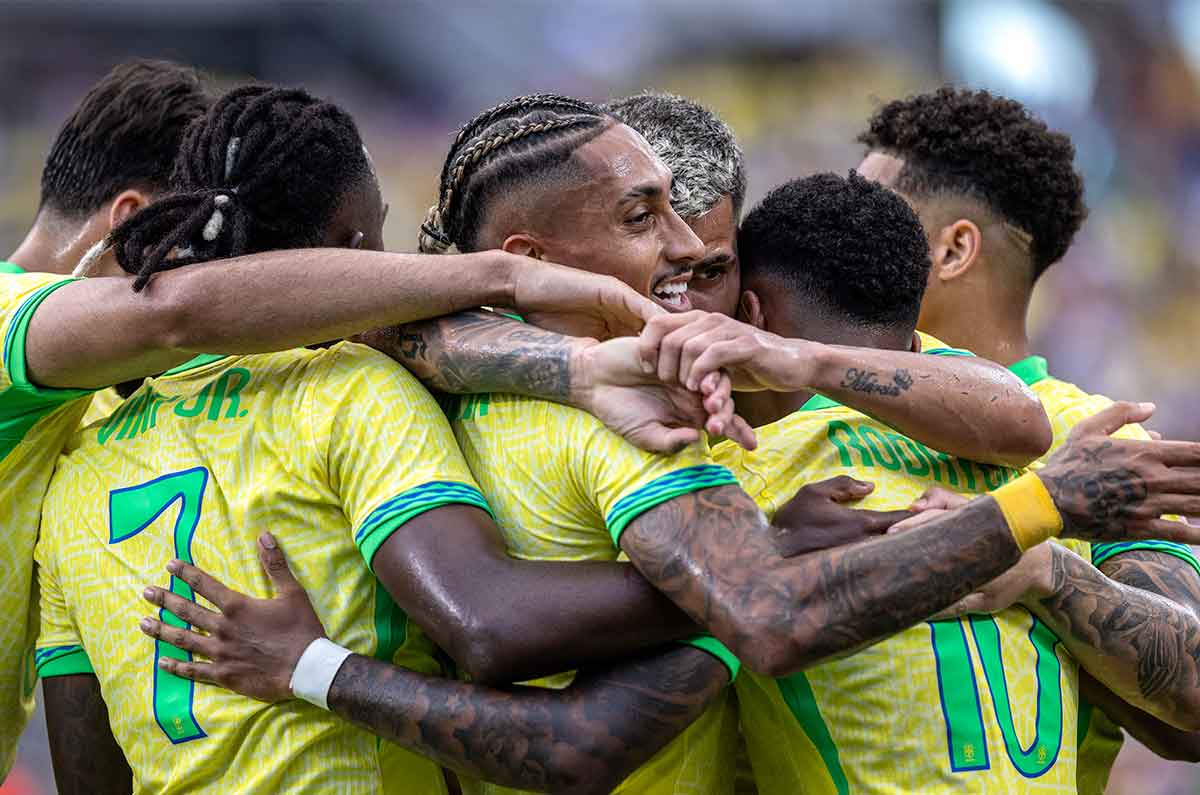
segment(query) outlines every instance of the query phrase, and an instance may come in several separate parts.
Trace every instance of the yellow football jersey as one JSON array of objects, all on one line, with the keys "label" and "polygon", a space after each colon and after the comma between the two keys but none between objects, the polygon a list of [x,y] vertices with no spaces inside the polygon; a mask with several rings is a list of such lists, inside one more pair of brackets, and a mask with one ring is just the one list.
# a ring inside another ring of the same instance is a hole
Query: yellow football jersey
[{"label": "yellow football jersey", "polygon": [[[1111,405],[1112,401],[1105,396],[1086,393],[1078,387],[1050,376],[1044,357],[1033,356],[1011,365],[1010,369],[1029,386],[1040,399],[1050,419],[1053,433],[1053,445],[1042,462],[1060,448],[1075,425]],[[1123,732],[1104,713],[1083,702],[1079,719],[1078,788],[1080,795],[1103,795],[1112,768],[1123,742]],[[1098,565],[1123,552],[1135,550],[1153,550],[1181,558],[1200,572],[1200,566],[1190,548],[1182,544],[1160,541],[1140,541],[1139,542],[1093,544],[1093,562]],[[1151,438],[1140,425],[1129,425],[1118,431],[1115,436],[1134,439]]]},{"label": "yellow football jersey", "polygon": [[[1077,667],[1048,629],[1023,608],[1014,607],[995,615],[923,623],[851,656],[778,680],[743,672],[736,683],[742,723],[760,793],[764,795],[871,793],[1021,793],[1074,791]],[[904,509],[933,484],[969,496],[997,488],[1017,475],[1013,470],[975,463],[937,452],[856,411],[817,395],[798,412],[757,430],[760,446],[751,453],[725,441],[714,449],[715,460],[729,467],[768,516],[772,516],[802,485],[843,474],[876,483],[876,490],[861,502],[861,507],[879,510]],[[925,343],[926,352],[954,352]],[[1072,545],[1086,555],[1087,545]]]},{"label": "yellow football jersey", "polygon": [[[653,455],[637,449],[587,413],[553,403],[509,395],[480,395],[462,400],[452,424],[463,452],[494,512],[511,554],[524,559],[568,561],[617,560],[619,550],[614,541],[625,527],[642,512],[682,494],[737,482],[728,470],[711,462],[705,445],[699,443],[674,456]],[[616,792],[709,795],[728,792],[732,789],[736,722],[724,696],[684,732],[622,784]],[[498,795],[515,791],[477,782],[463,782],[468,792]],[[564,687],[570,682],[570,674],[539,681],[544,686]]]},{"label": "yellow football jersey", "polygon": [[[61,460],[47,496],[38,550],[44,619],[36,658],[42,677],[94,671],[101,685],[116,738],[130,763],[138,793],[200,793],[365,792],[444,793],[441,769],[300,700],[270,706],[215,687],[189,683],[156,668],[160,654],[186,659],[186,653],[140,634],[136,622],[150,610],[138,593],[148,583],[162,583],[186,598],[196,598],[188,586],[162,569],[172,557],[195,563],[234,589],[261,598],[271,593],[256,557],[256,539],[265,529],[275,533],[331,636],[352,650],[426,673],[440,673],[431,642],[396,606],[368,568],[378,547],[414,515],[453,502],[487,509],[436,402],[407,372],[368,347],[343,342],[325,351],[300,350],[247,357],[201,357],[146,383],[111,416],[82,430]],[[383,781],[382,768],[401,771]]]},{"label": "yellow football jersey", "polygon": [[81,422],[81,426],[87,426],[99,420],[106,418],[114,412],[123,401],[119,394],[113,386],[95,393],[87,410]]},{"label": "yellow football jersey", "polygon": [[6,775],[14,759],[17,741],[32,709],[36,677],[33,665],[33,648],[37,633],[37,603],[32,596],[33,556],[43,500],[56,459],[87,408],[90,391],[41,389],[31,384],[26,374],[25,339],[30,319],[45,297],[73,279],[53,274],[21,274],[7,268],[0,280],[0,339],[4,340],[0,365],[0,515],[0,639],[0,781]]}]

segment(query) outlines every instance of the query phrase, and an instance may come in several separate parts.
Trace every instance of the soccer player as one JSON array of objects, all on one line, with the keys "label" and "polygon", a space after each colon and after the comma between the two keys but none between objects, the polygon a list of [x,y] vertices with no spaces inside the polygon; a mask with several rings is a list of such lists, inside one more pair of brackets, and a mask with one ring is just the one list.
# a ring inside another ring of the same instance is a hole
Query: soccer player
[{"label": "soccer player", "polygon": [[[933,266],[918,325],[925,331],[1010,367],[1041,399],[1054,427],[1054,452],[1077,423],[1111,403],[1109,399],[1052,377],[1044,358],[1035,355],[1027,337],[1026,314],[1037,279],[1065,253],[1085,216],[1082,179],[1073,168],[1074,147],[1065,135],[1051,131],[1018,102],[981,91],[947,88],[886,104],[871,119],[859,139],[869,150],[858,170],[900,192],[918,211],[932,244]],[[1102,794],[1123,737],[1112,719],[1122,723],[1151,746],[1172,754],[1194,756],[1200,746],[1193,737],[1159,723],[1131,705],[1177,698],[1178,661],[1165,657],[1140,691],[1124,699],[1116,698],[1085,673],[1082,692],[1103,702],[1104,711],[1083,703],[1080,720],[1086,732],[1079,755],[1079,790],[1086,795]],[[1155,592],[1193,609],[1200,609],[1200,569],[1191,551],[1184,545],[1149,541],[1095,546],[1092,559],[1104,573],[1121,583]],[[1148,439],[1140,425],[1129,425],[1117,435],[1128,438]],[[1121,642],[1112,631],[1101,633],[1110,642]],[[1177,628],[1163,625],[1162,633],[1174,633]]]},{"label": "soccer player", "polygon": [[[842,652],[866,642],[862,632],[888,633],[899,611],[933,611],[947,580],[979,577],[976,567],[1002,568],[1016,556],[1014,542],[1012,553],[986,536],[986,511],[1016,510],[1017,503],[1031,513],[1012,513],[1015,528],[1029,543],[1043,536],[1034,505],[1047,496],[1038,491],[1011,503],[1013,493],[1028,488],[1035,476],[1025,476],[953,515],[907,533],[841,550],[811,554],[791,563],[781,560],[762,523],[756,533],[741,529],[736,506],[744,497],[738,489],[720,484],[689,493],[704,500],[693,508],[670,504],[681,498],[669,496],[646,512],[669,510],[654,546],[625,546],[636,566],[665,584],[676,599],[688,601],[693,586],[716,596],[710,627],[726,620],[720,611],[735,612],[743,596],[763,611],[755,634],[747,642],[770,642],[782,626],[804,629],[795,652],[819,657]],[[640,700],[619,687],[614,710],[564,709],[562,704],[578,706],[599,685],[594,679],[573,685],[557,697],[517,692],[498,710],[489,708],[480,690],[461,689],[448,696],[430,692],[438,685],[356,655],[328,665],[330,708],[350,720],[469,772],[494,764],[502,769],[523,765],[544,790],[547,775],[570,759],[573,743],[581,743],[585,754],[625,741],[625,728],[643,722]],[[288,681],[306,643],[302,633],[282,632],[273,616],[306,614],[304,594],[290,584],[278,601],[249,600],[232,595],[186,566],[178,569],[195,588],[229,604],[224,616],[208,613],[195,623],[217,635],[216,640],[152,623],[147,632],[187,648],[206,649],[213,663],[164,662],[172,671],[276,699],[286,694]],[[512,486],[494,485],[507,513],[521,512],[524,501],[539,507],[556,498],[578,501],[580,512],[566,515],[554,504],[543,510],[536,528],[568,532],[580,549],[597,549],[605,534],[604,513],[593,500],[621,500],[609,490],[596,497],[575,494],[614,466],[604,457],[576,470],[572,462],[605,441],[598,429],[581,444],[537,448],[512,460],[507,470]],[[578,147],[579,159],[561,179],[566,193],[572,185],[590,185],[607,202],[619,203],[630,191],[620,180],[654,180],[658,200],[642,199],[668,234],[675,224],[666,201],[666,177],[652,175],[653,160],[635,139],[611,141],[621,176],[604,169],[605,160],[586,150],[611,132],[627,135],[617,124],[600,122],[609,128]],[[1101,439],[1106,426],[1118,427],[1132,407],[1114,408],[1075,435],[1070,449],[1049,465],[1043,476],[1055,486],[1060,507],[1085,532],[1098,532],[1067,473],[1078,473],[1077,455],[1092,455],[1100,444],[1122,459],[1135,448]],[[775,349],[763,372],[747,366],[755,379],[793,377],[796,355],[808,343],[792,341]],[[469,408],[470,416],[460,424],[509,415],[516,398],[494,396]],[[1151,517],[1162,505],[1194,502],[1194,498],[1183,496],[1129,509],[1147,517],[1144,527],[1126,526],[1125,533],[1163,530]],[[720,691],[708,677],[722,672],[702,673],[693,662],[675,675],[713,697]],[[1186,443],[1135,445],[1139,455],[1152,451],[1195,454],[1197,446]],[[598,212],[579,233],[598,241],[609,214]],[[152,600],[171,609],[195,610],[158,588]],[[957,478],[998,479],[994,469],[958,468]],[[920,228],[902,202],[893,199],[893,207],[909,214],[911,238],[923,247]],[[644,515],[630,519],[620,542],[648,530],[636,527]],[[769,605],[790,598],[784,619],[770,616]],[[951,527],[977,537],[962,548],[952,537]],[[1115,463],[1099,456],[1088,465],[1103,469],[1102,483]],[[491,454],[500,458],[504,449],[525,450],[514,435],[508,448],[494,447]],[[511,745],[477,747],[494,736],[507,738]],[[537,218],[536,204],[516,195],[515,200]],[[323,633],[318,623],[304,620],[310,638]],[[677,544],[670,537],[682,525],[689,538]],[[793,569],[811,584],[791,583],[788,576]],[[681,701],[681,707],[694,711],[703,699]],[[517,135],[520,125],[485,141]],[[694,571],[702,572],[703,585],[690,586]],[[544,130],[548,119],[535,113],[533,123]],[[700,516],[701,533],[686,529]],[[912,337],[911,323],[901,342],[906,347]],[[543,173],[539,184],[544,190],[553,185]],[[520,433],[546,434],[544,425]],[[504,528],[511,538],[519,531],[515,524]],[[919,590],[908,590],[913,579],[923,581]],[[951,558],[967,570],[959,570],[942,559]],[[561,166],[565,161],[545,154],[549,162]],[[1138,459],[1132,456],[1119,462],[1118,469]],[[470,440],[484,438],[482,432],[471,431]],[[928,576],[930,567],[942,571],[941,576]],[[661,554],[663,563],[644,565]],[[750,581],[738,584],[744,568]],[[1187,534],[1186,528],[1172,527],[1170,532]],[[627,462],[634,455],[620,450]],[[535,165],[527,161],[526,177]],[[938,457],[936,467],[950,459]]]},{"label": "soccer player", "polygon": [[[88,410],[93,390],[163,371],[203,352],[253,353],[324,341],[383,324],[413,320],[481,305],[519,303],[535,320],[550,311],[589,315],[599,324],[633,331],[658,309],[620,283],[500,252],[436,259],[347,249],[262,254],[222,264],[222,270],[186,268],[161,275],[152,291],[132,292],[129,277],[73,280],[66,276],[86,252],[101,253],[100,243],[113,227],[165,192],[172,161],[186,125],[208,106],[195,71],[167,62],[135,61],[116,67],[85,96],[53,142],[44,172],[39,212],[29,235],[6,264],[0,284],[0,333],[4,340],[0,382],[0,476],[5,484],[4,530],[0,550],[0,777],[11,764],[17,739],[33,704],[35,626],[30,599],[33,548],[45,485],[64,442]],[[663,449],[668,430],[644,417],[640,442]],[[93,259],[100,271],[113,268],[111,251]]]}]

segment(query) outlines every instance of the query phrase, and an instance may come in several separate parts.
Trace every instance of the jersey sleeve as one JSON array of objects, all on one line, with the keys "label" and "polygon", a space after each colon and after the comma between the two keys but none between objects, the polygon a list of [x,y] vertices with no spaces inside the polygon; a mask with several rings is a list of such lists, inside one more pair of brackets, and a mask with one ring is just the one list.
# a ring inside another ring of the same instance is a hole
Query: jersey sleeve
[{"label": "jersey sleeve", "polygon": [[38,675],[43,678],[79,674],[90,674],[94,671],[68,610],[65,599],[57,578],[57,569],[52,552],[44,540],[37,545],[36,556],[39,565],[37,573],[40,596],[40,628],[35,653],[35,664]]},{"label": "jersey sleeve", "polygon": [[311,391],[313,428],[318,450],[324,450],[331,485],[340,498],[346,515],[354,529],[355,542],[369,567],[382,544],[406,522],[425,511],[449,504],[469,505],[491,512],[458,447],[447,420],[434,399],[407,371],[377,351],[357,344],[343,343],[327,353],[327,368]]},{"label": "jersey sleeve", "polygon": [[[1180,543],[1157,540],[1139,540],[1128,542],[1101,542],[1092,544],[1092,564],[1098,567],[1115,556],[1132,551],[1152,551],[1176,557],[1188,564],[1200,575],[1200,563],[1189,546]],[[1101,395],[1089,395],[1086,399],[1075,402],[1067,408],[1052,417],[1051,422],[1055,442],[1051,454],[1063,444],[1074,426],[1110,406],[1113,401]],[[1131,424],[1123,427],[1112,435],[1117,438],[1140,440],[1150,440],[1150,436],[1140,424]],[[1184,521],[1181,517],[1167,516],[1170,520]]]},{"label": "jersey sleeve", "polygon": [[706,442],[699,442],[674,455],[655,454],[641,450],[608,429],[600,421],[588,416],[584,431],[586,439],[569,441],[576,456],[575,476],[582,477],[584,489],[594,499],[614,544],[619,547],[620,537],[628,524],[647,510],[681,495],[720,485],[737,485],[737,480],[728,468],[713,463]]},{"label": "jersey sleeve", "polygon": [[36,310],[51,293],[75,280],[68,277],[49,274],[6,275],[0,282],[0,384],[0,444],[18,442],[40,418],[64,403],[89,394],[94,390],[52,389],[38,387],[29,380],[26,365],[26,338],[30,320]]},{"label": "jersey sleeve", "polygon": [[678,642],[682,645],[686,645],[700,650],[714,657],[725,666],[729,674],[730,682],[735,681],[740,673],[741,662],[719,639],[707,634],[701,634]]}]

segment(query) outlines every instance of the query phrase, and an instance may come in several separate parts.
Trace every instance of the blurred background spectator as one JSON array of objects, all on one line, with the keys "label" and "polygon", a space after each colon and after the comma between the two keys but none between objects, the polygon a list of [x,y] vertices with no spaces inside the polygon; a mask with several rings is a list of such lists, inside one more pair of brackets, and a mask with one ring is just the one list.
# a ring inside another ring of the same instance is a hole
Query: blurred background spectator
[{"label": "blurred background spectator", "polygon": [[[445,0],[306,2],[267,0],[0,0],[0,256],[15,248],[37,208],[39,170],[51,137],[76,100],[112,65],[131,56],[165,57],[197,65],[228,86],[249,77],[300,85],[335,99],[357,116],[391,204],[386,240],[392,249],[415,250],[415,229],[430,202],[448,139],[461,123],[487,105],[521,92],[556,91],[599,100],[648,87],[683,93],[709,104],[732,124],[748,155],[751,204],[779,181],[815,170],[847,170],[861,158],[854,138],[878,103],[951,81],[989,88],[1022,100],[1075,139],[1092,214],[1069,255],[1047,274],[1034,309],[1034,339],[1059,376],[1116,397],[1155,400],[1160,410],[1151,425],[1169,436],[1200,439],[1200,400],[1193,345],[1200,335],[1200,34],[1200,0],[1113,0],[1104,3],[1037,0],[945,0],[941,2],[866,0]],[[1195,793],[1200,776],[1188,765],[1162,763],[1130,742],[1108,790],[1119,795]],[[0,795],[53,792],[43,729],[36,724],[25,737],[19,768],[0,789]]]}]

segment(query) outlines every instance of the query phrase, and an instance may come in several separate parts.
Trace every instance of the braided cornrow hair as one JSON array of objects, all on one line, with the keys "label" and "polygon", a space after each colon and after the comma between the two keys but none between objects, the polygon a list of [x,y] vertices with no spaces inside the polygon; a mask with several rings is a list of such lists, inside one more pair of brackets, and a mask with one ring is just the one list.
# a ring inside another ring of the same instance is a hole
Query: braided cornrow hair
[{"label": "braided cornrow hair", "polygon": [[344,195],[373,175],[355,121],[342,109],[300,90],[248,85],[229,92],[187,130],[171,180],[172,195],[149,206],[110,233],[107,242],[124,270],[135,275],[134,290],[142,290],[155,273],[202,261],[232,257],[261,251],[319,246]]},{"label": "braided cornrow hair", "polygon": [[450,148],[441,173],[437,203],[429,209],[418,238],[419,250],[424,253],[444,253],[453,245],[463,252],[477,249],[477,237],[492,199],[524,182],[537,179],[566,164],[575,150],[594,138],[616,121],[594,104],[564,96],[551,94],[536,94],[519,97],[496,106],[478,115],[459,130]]}]

